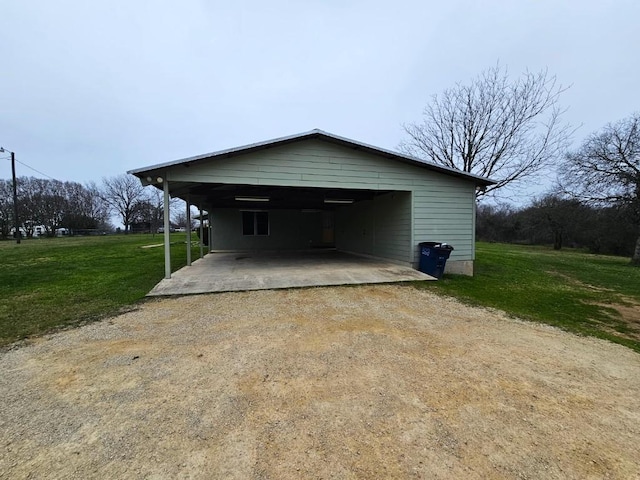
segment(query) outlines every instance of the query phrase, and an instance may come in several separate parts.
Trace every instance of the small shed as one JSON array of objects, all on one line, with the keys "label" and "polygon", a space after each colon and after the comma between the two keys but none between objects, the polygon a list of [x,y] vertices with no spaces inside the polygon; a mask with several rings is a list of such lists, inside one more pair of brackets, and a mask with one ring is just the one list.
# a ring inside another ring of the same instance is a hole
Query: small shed
[{"label": "small shed", "polygon": [[[165,197],[165,224],[169,223],[169,197],[178,197],[199,208],[202,217],[206,215],[211,226],[206,243],[209,251],[250,250],[296,250],[332,247],[345,252],[376,257],[416,268],[419,262],[419,243],[425,241],[446,242],[456,247],[447,263],[447,272],[472,275],[475,255],[475,191],[495,182],[488,179],[430,163],[423,160],[342,137],[316,129],[308,132],[136,169],[127,172],[138,177],[144,185],[153,185],[163,190]],[[168,278],[170,274],[168,228],[165,228],[165,246]]]}]

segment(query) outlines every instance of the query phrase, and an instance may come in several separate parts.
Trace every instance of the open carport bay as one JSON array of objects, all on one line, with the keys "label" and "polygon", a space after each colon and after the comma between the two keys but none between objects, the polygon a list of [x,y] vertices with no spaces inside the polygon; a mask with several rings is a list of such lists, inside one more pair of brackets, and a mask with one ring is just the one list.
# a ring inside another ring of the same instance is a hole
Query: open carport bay
[{"label": "open carport bay", "polygon": [[[393,191],[349,190],[298,188],[235,186],[236,190],[210,188],[209,192],[216,193],[217,197],[208,197],[217,206],[211,209],[212,239],[212,250],[217,251],[244,250],[260,251],[269,250],[305,250],[311,248],[335,247],[339,250],[383,258],[409,266],[415,263],[415,253],[412,245],[411,192]],[[259,221],[257,215],[261,215],[261,228],[252,224]],[[249,199],[269,199],[265,202],[256,202]]]}]

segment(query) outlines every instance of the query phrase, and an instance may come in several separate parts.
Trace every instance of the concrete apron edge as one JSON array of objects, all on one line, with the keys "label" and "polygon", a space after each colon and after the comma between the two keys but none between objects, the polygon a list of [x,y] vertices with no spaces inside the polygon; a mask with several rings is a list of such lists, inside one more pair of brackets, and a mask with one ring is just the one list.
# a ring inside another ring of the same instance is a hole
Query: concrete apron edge
[{"label": "concrete apron edge", "polygon": [[[405,265],[381,259],[350,254],[345,259],[344,252],[328,252],[324,250],[327,256],[318,255],[314,252],[305,251],[300,259],[302,263],[299,267],[296,260],[279,258],[278,252],[267,253],[261,260],[267,260],[254,270],[245,263],[236,263],[228,256],[243,252],[223,252],[210,254],[175,272],[170,279],[163,279],[146,295],[150,297],[226,292],[315,287],[366,284],[376,284],[415,281],[433,281],[437,279]],[[281,268],[268,266],[270,261],[284,264]],[[314,258],[322,259],[316,266]]]},{"label": "concrete apron edge", "polygon": [[325,283],[314,285],[267,286],[259,286],[249,287],[209,290],[211,289],[202,289],[201,291],[197,288],[192,288],[189,292],[179,293],[163,292],[164,289],[160,286],[161,282],[148,293],[144,296],[149,297],[161,297],[180,296],[240,292],[267,290],[307,289],[316,288],[362,285],[390,285],[400,283],[405,284],[410,282],[429,281],[437,281],[437,278],[424,274],[426,278],[418,278],[412,279],[371,281],[363,282],[359,281],[334,283]]}]

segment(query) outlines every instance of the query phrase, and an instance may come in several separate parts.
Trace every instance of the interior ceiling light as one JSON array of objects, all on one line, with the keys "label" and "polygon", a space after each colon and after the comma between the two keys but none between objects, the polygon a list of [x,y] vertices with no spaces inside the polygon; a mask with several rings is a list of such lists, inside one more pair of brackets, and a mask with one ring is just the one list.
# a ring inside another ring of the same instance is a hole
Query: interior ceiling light
[{"label": "interior ceiling light", "polygon": [[255,202],[266,202],[270,201],[270,197],[264,197],[236,196],[235,199],[236,201]]},{"label": "interior ceiling light", "polygon": [[354,200],[352,199],[333,199],[325,198],[323,203],[330,204],[350,204],[354,202]]}]

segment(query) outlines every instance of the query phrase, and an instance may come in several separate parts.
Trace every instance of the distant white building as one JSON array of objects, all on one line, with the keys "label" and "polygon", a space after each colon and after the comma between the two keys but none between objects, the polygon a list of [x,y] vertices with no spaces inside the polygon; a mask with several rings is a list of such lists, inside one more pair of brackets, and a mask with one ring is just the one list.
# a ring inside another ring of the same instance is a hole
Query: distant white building
[{"label": "distant white building", "polygon": [[[32,227],[32,238],[47,237],[47,228],[43,225],[36,225]],[[71,233],[69,229],[65,228],[58,228],[55,232],[57,237],[67,236]],[[27,238],[28,234],[27,230],[21,226],[20,230],[22,238]],[[10,229],[10,235],[13,237],[15,233],[15,227]]]},{"label": "distant white building", "polygon": [[[46,236],[46,230],[44,226],[40,225],[38,226],[34,226],[32,229],[28,230],[21,226],[20,228],[21,238],[27,238],[30,231],[33,238],[37,238],[41,236]],[[14,226],[10,230],[10,235],[15,237],[15,232],[16,230]]]},{"label": "distant white building", "polygon": [[[26,230],[22,227],[20,227],[21,236],[22,238],[26,238],[27,234]],[[15,237],[15,233],[16,231],[15,227],[12,227],[9,232],[11,237]]]},{"label": "distant white building", "polygon": [[44,225],[38,225],[33,227],[33,238],[43,237],[46,236],[47,231]]}]

